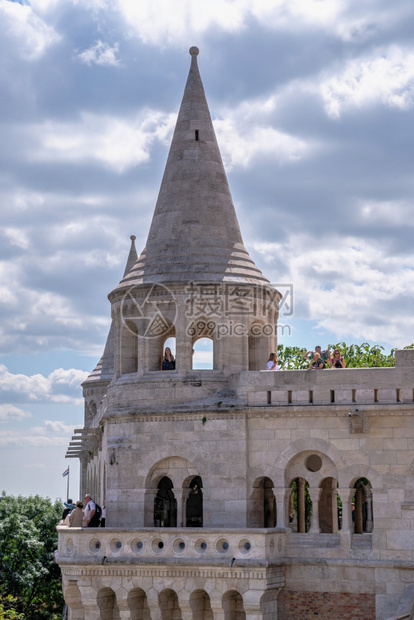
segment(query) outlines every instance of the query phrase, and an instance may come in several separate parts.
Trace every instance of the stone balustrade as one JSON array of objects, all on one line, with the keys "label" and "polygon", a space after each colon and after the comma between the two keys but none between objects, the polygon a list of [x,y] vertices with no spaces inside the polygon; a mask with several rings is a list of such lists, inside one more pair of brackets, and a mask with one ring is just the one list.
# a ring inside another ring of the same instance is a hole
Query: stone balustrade
[{"label": "stone balustrade", "polygon": [[284,557],[286,530],[244,529],[227,530],[223,529],[155,528],[129,529],[107,528],[72,528],[62,525],[57,528],[59,533],[58,552],[58,564],[98,564],[111,563],[152,564],[159,562],[165,564],[198,564],[237,567],[249,565],[257,566]]},{"label": "stone balustrade", "polygon": [[243,372],[230,377],[230,386],[235,392],[240,402],[249,406],[323,405],[343,404],[351,406],[361,404],[414,404],[414,369],[413,364],[414,350],[396,351],[396,367],[310,370],[294,370]]}]

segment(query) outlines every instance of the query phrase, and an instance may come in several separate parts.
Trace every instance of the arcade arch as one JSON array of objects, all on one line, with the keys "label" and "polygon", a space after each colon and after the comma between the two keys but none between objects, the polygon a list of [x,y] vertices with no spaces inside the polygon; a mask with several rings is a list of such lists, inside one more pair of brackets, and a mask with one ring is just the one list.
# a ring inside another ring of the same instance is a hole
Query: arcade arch
[{"label": "arcade arch", "polygon": [[98,591],[97,602],[100,614],[100,620],[120,620],[120,615],[115,593],[111,588],[105,587]]},{"label": "arcade arch", "polygon": [[166,589],[159,593],[158,597],[160,610],[161,614],[161,620],[181,620],[182,617],[177,594],[174,590],[170,589]]},{"label": "arcade arch", "polygon": [[[197,469],[192,463],[183,457],[172,456],[160,460],[152,466],[147,476],[145,484],[145,511],[144,522],[146,527],[152,527],[157,522],[159,527],[173,527],[177,525],[184,528],[186,520],[187,501],[196,484],[201,493],[202,481]],[[202,495],[201,496],[201,515],[199,510],[193,515],[203,519],[202,508]]]},{"label": "arcade arch", "polygon": [[243,601],[242,597],[239,592],[234,590],[230,590],[223,595],[222,603],[224,614],[224,620],[246,620],[246,613],[244,609]]},{"label": "arcade arch", "polygon": [[214,369],[214,343],[212,338],[208,337],[202,337],[193,341],[192,370],[203,370]]},{"label": "arcade arch", "polygon": [[194,591],[190,596],[190,605],[193,615],[194,620],[214,620],[213,612],[211,607],[210,598],[205,590],[200,589]]},{"label": "arcade arch", "polygon": [[128,593],[127,598],[127,602],[131,615],[131,620],[151,620],[150,610],[148,606],[147,597],[144,591],[140,588],[134,588]]},{"label": "arcade arch", "polygon": [[248,501],[247,514],[247,527],[270,528],[276,527],[277,523],[277,510],[276,499],[273,491],[274,487],[273,481],[269,478],[265,476],[255,480],[253,486],[253,490]]}]

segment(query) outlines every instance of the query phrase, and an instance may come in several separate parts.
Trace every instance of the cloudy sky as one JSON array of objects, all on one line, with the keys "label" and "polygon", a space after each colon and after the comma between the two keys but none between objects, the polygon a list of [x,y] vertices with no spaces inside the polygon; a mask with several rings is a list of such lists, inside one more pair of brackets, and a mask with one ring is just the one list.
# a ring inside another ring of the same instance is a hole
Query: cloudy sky
[{"label": "cloudy sky", "polygon": [[378,343],[390,349],[414,342],[413,166],[414,90],[414,7],[411,0],[175,0],[0,0],[0,453],[0,491],[64,497],[67,484],[61,473],[71,466],[71,495],[78,499],[77,462],[63,458],[74,428],[82,426],[83,413],[80,384],[101,356],[109,325],[110,308],[107,295],[122,277],[132,234],[136,235],[138,253],[144,247],[190,62],[189,46],[200,47],[198,62],[245,242],[251,256],[273,284],[294,284],[294,315],[284,318],[283,344],[309,347],[340,341]]}]

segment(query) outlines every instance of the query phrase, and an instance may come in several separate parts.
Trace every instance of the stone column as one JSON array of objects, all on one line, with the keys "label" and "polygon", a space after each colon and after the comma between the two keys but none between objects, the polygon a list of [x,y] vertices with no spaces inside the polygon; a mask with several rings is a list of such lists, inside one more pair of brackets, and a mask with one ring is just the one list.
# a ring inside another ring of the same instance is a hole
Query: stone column
[{"label": "stone column", "polygon": [[126,601],[121,601],[117,600],[118,604],[119,616],[120,620],[130,620],[131,616],[131,612],[128,605]]},{"label": "stone column", "polygon": [[91,492],[87,488],[87,461],[86,452],[81,452],[83,453],[79,456],[80,466],[80,497],[83,499],[86,492]]},{"label": "stone column", "polygon": [[181,527],[185,527],[185,524],[183,523],[183,519],[185,519],[185,513],[183,505],[183,489],[174,489],[174,494],[176,499],[177,505],[177,520],[176,527],[180,528]]},{"label": "stone column", "polygon": [[250,620],[263,620],[263,614],[260,608],[260,605],[249,604],[245,604],[244,607],[246,615],[246,617]]},{"label": "stone column", "polygon": [[100,620],[101,616],[100,610],[98,606],[96,601],[90,600],[84,602],[84,617],[88,619],[89,620]]},{"label": "stone column", "polygon": [[261,596],[259,590],[249,590],[243,593],[243,607],[246,613],[246,617],[250,620],[263,620],[263,613],[261,608],[260,603]]},{"label": "stone column", "polygon": [[347,487],[345,488],[338,488],[338,492],[342,502],[342,524],[340,532],[341,546],[351,548],[351,537],[353,530],[352,513],[351,504],[355,493],[355,489]]},{"label": "stone column", "polygon": [[214,620],[225,620],[225,614],[221,604],[213,604],[213,602],[211,602],[211,607],[213,614],[213,616]]},{"label": "stone column", "polygon": [[210,594],[210,604],[213,615],[213,620],[225,620],[225,615],[222,604],[222,592],[216,591],[218,590],[213,590]]},{"label": "stone column", "polygon": [[298,533],[306,533],[305,497],[305,480],[302,478],[297,478],[297,501],[298,523]]},{"label": "stone column", "polygon": [[189,598],[189,593],[185,590],[180,590],[178,597],[178,603],[181,615],[181,620],[193,620],[193,612],[190,605]]},{"label": "stone column", "polygon": [[312,502],[312,511],[311,520],[310,533],[320,533],[319,520],[319,502],[320,496],[322,489],[318,487],[314,488],[308,488],[310,498]]},{"label": "stone column", "polygon": [[191,323],[191,317],[186,316],[187,307],[185,303],[186,298],[192,294],[189,291],[188,296],[185,292],[179,297],[178,304],[177,315],[175,324],[176,330],[176,370],[183,372],[187,372],[192,370],[192,338],[187,332],[188,327]]},{"label": "stone column", "polygon": [[292,491],[290,487],[288,488],[274,488],[274,494],[276,498],[277,525],[278,528],[289,528],[289,504],[290,498]]},{"label": "stone column", "polygon": [[362,485],[359,485],[355,492],[355,534],[363,534],[363,510],[362,506],[364,501],[364,491]]},{"label": "stone column", "polygon": [[154,588],[152,588],[146,592],[148,608],[149,608],[151,620],[162,620],[162,613],[159,605],[158,596],[159,593],[154,590]]}]

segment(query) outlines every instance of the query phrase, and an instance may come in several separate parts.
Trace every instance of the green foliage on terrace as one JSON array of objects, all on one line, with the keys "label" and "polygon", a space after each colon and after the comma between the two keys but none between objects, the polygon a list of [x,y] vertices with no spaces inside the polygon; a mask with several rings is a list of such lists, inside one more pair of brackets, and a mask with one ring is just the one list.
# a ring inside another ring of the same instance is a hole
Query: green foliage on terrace
[{"label": "green foliage on terrace", "polygon": [[54,552],[57,547],[57,535],[56,526],[62,515],[62,505],[59,501],[53,502],[48,498],[43,498],[39,496],[17,497],[7,495],[3,492],[0,498],[0,619],[15,620],[54,620],[60,618],[64,603],[62,593],[60,569],[54,560]]},{"label": "green foliage on terrace", "polygon": [[[384,347],[377,345],[372,346],[365,342],[359,345],[355,344],[346,345],[345,341],[327,345],[326,349],[330,349],[331,355],[336,347],[340,350],[345,362],[347,368],[374,367],[391,367],[395,365],[395,349],[392,349],[390,353],[385,353]],[[303,358],[307,351],[305,348],[295,347],[291,347],[283,345],[279,345],[278,350],[278,362],[282,369],[307,369],[309,366],[309,361]],[[406,349],[414,348],[414,343],[403,348]]]}]

